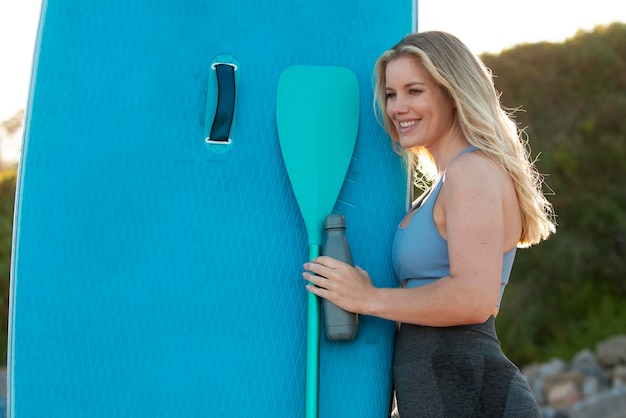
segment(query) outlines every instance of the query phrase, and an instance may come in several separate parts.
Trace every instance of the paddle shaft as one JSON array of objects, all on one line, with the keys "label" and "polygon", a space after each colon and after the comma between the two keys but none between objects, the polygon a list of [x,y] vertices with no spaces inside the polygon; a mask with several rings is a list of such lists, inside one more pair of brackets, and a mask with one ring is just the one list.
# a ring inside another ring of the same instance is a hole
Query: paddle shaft
[{"label": "paddle shaft", "polygon": [[[312,293],[307,292],[307,322],[306,345],[305,393],[305,418],[318,418],[319,412],[319,364],[320,358],[319,354],[320,350],[320,301],[318,297]],[[321,246],[317,245],[309,245],[309,260],[312,261],[321,254]]]}]

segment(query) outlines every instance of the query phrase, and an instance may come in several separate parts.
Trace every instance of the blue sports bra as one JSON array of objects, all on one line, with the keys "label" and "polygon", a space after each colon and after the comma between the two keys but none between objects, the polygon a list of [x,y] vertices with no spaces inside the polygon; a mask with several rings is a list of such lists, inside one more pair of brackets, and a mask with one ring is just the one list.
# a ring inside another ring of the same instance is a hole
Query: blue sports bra
[{"label": "blue sports bra", "polygon": [[[450,266],[447,241],[440,234],[435,225],[433,215],[434,205],[445,179],[445,173],[418,201],[413,208],[414,213],[406,226],[399,225],[395,233],[392,245],[392,263],[396,275],[403,285],[407,287],[418,287],[432,283],[441,278],[450,275]],[[498,305],[499,307],[506,284],[508,283],[516,251],[515,247],[503,254],[503,260],[500,295]],[[459,155],[476,150],[475,146],[463,150]]]}]

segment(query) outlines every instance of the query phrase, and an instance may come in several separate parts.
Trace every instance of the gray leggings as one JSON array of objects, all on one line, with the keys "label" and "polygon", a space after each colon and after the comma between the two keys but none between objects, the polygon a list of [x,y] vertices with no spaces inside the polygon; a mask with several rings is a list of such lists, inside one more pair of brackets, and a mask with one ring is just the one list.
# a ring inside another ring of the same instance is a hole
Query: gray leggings
[{"label": "gray leggings", "polygon": [[393,375],[400,418],[411,418],[424,417],[428,418],[513,417],[525,418],[540,417],[539,408],[525,379],[517,367],[508,360],[502,352],[495,330],[494,317],[482,324],[450,327],[426,327],[407,324],[402,324],[397,335],[394,354]]}]

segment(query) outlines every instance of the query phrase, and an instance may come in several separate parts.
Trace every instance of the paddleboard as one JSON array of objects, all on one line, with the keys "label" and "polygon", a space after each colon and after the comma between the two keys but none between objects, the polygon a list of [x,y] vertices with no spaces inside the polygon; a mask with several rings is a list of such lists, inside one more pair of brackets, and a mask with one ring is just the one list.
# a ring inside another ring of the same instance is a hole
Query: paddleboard
[{"label": "paddleboard", "polygon": [[[353,157],[334,211],[345,215],[354,262],[368,270],[377,286],[396,286],[390,262],[390,236],[406,210],[406,168],[372,113],[372,67],[378,55],[414,28],[415,6],[411,0],[349,2],[277,0],[271,2],[190,0],[139,2],[123,1],[43,0],[17,189],[10,305],[8,380],[8,409],[11,417],[295,417],[304,415],[306,292],[300,272],[308,256],[306,230],[281,157],[275,115],[277,83],[283,70],[292,65],[344,66],[356,74],[360,89],[359,130]],[[346,342],[321,341],[319,405],[320,417],[387,417],[391,394],[391,360],[395,324],[361,315],[357,340]]]}]

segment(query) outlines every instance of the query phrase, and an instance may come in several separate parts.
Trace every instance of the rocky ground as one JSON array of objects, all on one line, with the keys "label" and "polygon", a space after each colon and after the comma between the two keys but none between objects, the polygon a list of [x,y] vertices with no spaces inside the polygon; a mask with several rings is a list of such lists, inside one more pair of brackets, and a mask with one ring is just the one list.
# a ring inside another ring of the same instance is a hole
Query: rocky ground
[{"label": "rocky ground", "polygon": [[594,350],[586,349],[578,353],[569,363],[561,359],[555,359],[543,364],[534,364],[522,368],[522,372],[529,382],[537,400],[542,407],[542,417],[547,418],[626,418],[626,334],[609,338],[598,343]]}]

